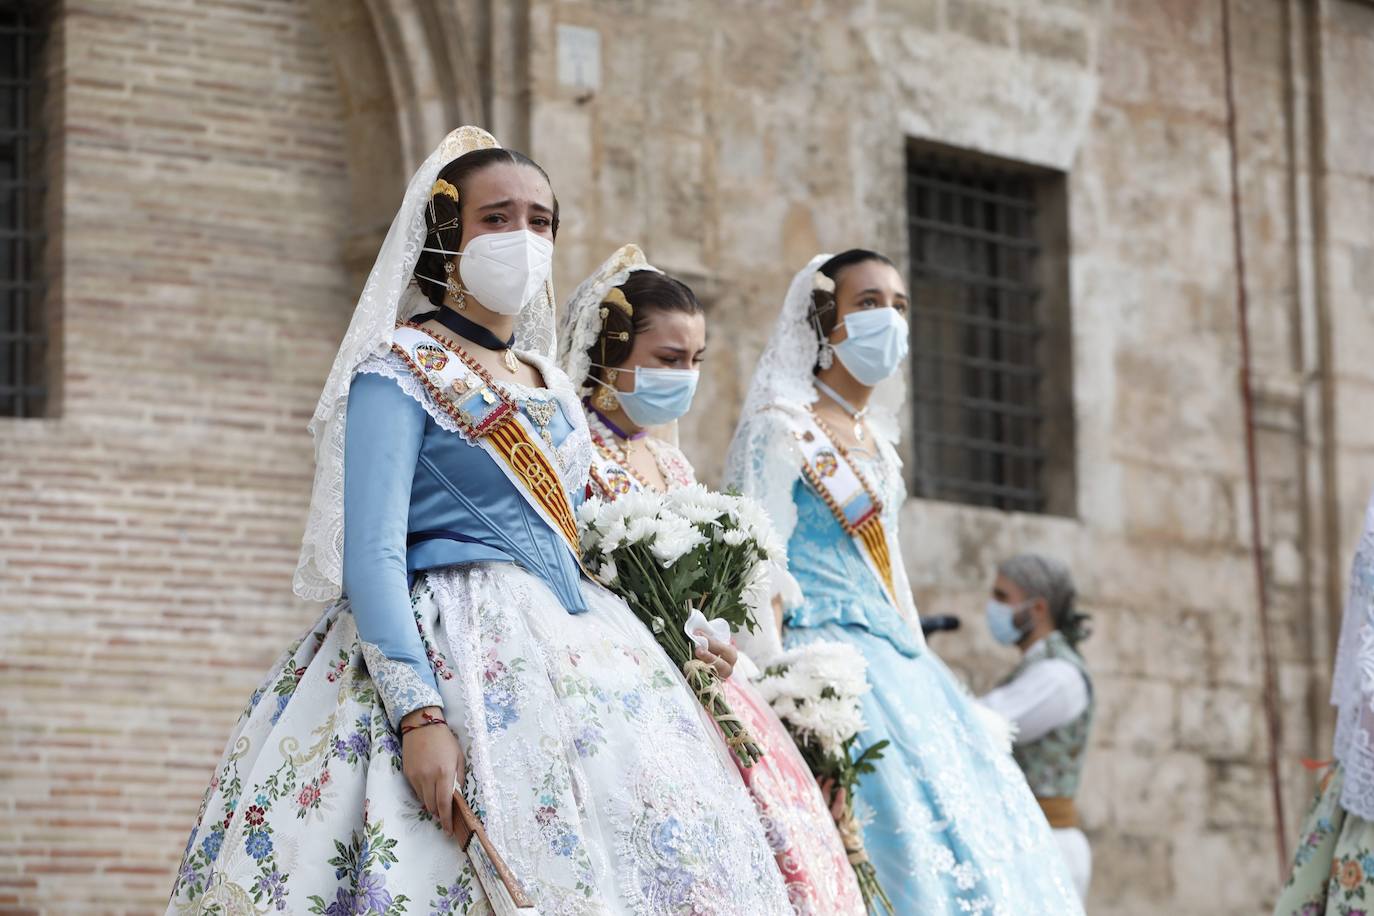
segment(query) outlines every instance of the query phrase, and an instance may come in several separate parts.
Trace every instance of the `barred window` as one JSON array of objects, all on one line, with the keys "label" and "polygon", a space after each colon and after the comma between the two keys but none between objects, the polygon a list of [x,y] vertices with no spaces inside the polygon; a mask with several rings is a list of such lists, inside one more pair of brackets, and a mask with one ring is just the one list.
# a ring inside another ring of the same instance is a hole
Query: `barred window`
[{"label": "barred window", "polygon": [[46,412],[45,358],[48,334],[43,312],[42,255],[43,143],[40,94],[43,82],[39,64],[45,36],[44,4],[35,0],[0,0],[0,416],[22,417],[41,416]]},{"label": "barred window", "polygon": [[1074,513],[1071,372],[1067,287],[1067,211],[1063,173],[914,142],[908,152],[907,180],[912,314],[913,493],[918,496],[1017,511]]}]

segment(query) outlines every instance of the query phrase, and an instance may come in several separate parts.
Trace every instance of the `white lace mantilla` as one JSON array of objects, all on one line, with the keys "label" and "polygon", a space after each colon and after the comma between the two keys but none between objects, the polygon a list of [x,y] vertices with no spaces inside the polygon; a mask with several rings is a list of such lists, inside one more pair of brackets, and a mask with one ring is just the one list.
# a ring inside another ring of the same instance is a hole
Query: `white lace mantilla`
[{"label": "white lace mantilla", "polygon": [[578,286],[562,309],[558,340],[558,362],[581,394],[587,394],[590,387],[584,384],[591,366],[588,351],[601,335],[604,321],[600,314],[601,306],[610,290],[623,284],[632,272],[639,270],[659,271],[648,263],[642,251],[635,244],[625,244]]},{"label": "white lace mantilla", "polygon": [[1340,803],[1346,810],[1364,819],[1374,821],[1374,495],[1371,495],[1365,518],[1364,529],[1355,554],[1333,676],[1331,702],[1338,712],[1333,756],[1345,770]]},{"label": "white lace mantilla", "polygon": [[[386,353],[393,339],[396,324],[431,306],[413,282],[413,270],[426,236],[424,213],[436,177],[447,164],[473,150],[499,146],[494,138],[481,128],[466,126],[452,131],[420,166],[408,184],[400,206],[372,268],[332,366],[309,425],[315,444],[315,476],[307,521],[294,582],[294,593],[309,600],[329,601],[341,595],[343,535],[343,472],[347,397],[352,378],[363,360]],[[551,358],[554,348],[554,297],[551,282],[527,304],[516,322],[517,347]]]}]

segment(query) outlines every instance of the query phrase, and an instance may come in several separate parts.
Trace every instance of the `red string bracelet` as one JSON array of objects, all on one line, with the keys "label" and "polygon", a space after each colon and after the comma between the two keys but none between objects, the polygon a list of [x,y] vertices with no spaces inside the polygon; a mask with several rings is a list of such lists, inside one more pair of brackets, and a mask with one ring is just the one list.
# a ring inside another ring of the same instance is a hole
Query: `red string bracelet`
[{"label": "red string bracelet", "polygon": [[425,711],[421,713],[421,717],[424,721],[418,724],[403,724],[401,727],[401,735],[403,736],[417,729],[433,725],[447,725],[445,718],[435,716]]}]

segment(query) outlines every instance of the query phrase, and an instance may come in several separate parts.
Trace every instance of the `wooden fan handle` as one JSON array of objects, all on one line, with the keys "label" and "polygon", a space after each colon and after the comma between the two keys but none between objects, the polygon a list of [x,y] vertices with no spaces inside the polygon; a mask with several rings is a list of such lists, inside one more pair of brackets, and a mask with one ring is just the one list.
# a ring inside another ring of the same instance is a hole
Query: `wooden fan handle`
[{"label": "wooden fan handle", "polygon": [[463,846],[465,850],[474,836],[482,847],[517,907],[534,907],[533,902],[525,892],[501,856],[497,852],[486,833],[484,827],[473,811],[460,791],[455,790],[453,797],[459,811],[460,817],[470,834]]}]

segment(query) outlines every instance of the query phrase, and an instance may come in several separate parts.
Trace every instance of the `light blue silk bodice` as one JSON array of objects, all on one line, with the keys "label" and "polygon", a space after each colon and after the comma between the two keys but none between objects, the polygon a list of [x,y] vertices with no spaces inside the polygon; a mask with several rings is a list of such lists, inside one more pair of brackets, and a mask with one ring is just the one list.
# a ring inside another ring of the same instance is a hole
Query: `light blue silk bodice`
[{"label": "light blue silk bodice", "polygon": [[[353,379],[348,399],[345,446],[343,584],[373,674],[393,722],[417,707],[439,704],[437,682],[411,611],[411,586],[417,573],[459,564],[514,563],[544,581],[571,614],[587,610],[579,587],[580,567],[566,540],[528,502],[492,454],[460,435],[396,355],[390,354],[367,361]],[[556,407],[545,426],[553,447],[539,441],[571,492],[574,509],[583,500],[590,449],[575,447],[588,438],[584,419],[569,386],[566,398],[551,390],[505,386],[527,416],[526,404],[552,402]],[[548,382],[552,365],[540,365]]]},{"label": "light blue silk bodice", "polygon": [[914,657],[922,652],[922,644],[893,604],[878,578],[864,560],[853,538],[847,534],[823,499],[805,479],[801,478],[794,483],[793,499],[797,509],[797,522],[788,544],[789,569],[805,597],[803,602],[787,610],[783,622],[790,628],[816,628],[830,623],[864,629],[885,640],[905,656]]}]

